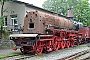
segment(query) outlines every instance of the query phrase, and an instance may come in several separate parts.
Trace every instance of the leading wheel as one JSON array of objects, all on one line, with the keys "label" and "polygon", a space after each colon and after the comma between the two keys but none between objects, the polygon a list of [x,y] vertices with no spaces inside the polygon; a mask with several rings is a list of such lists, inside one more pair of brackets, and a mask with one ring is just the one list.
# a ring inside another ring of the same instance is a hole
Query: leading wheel
[{"label": "leading wheel", "polygon": [[36,47],[35,55],[40,54],[42,53],[43,49],[42,47]]}]

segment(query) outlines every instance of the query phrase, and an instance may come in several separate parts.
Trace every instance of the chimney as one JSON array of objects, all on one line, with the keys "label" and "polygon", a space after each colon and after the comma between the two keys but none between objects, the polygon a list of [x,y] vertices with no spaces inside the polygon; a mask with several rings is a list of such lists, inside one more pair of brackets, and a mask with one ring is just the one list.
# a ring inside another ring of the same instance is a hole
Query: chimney
[{"label": "chimney", "polygon": [[69,8],[67,11],[67,18],[70,20],[74,20],[73,17],[72,8]]}]

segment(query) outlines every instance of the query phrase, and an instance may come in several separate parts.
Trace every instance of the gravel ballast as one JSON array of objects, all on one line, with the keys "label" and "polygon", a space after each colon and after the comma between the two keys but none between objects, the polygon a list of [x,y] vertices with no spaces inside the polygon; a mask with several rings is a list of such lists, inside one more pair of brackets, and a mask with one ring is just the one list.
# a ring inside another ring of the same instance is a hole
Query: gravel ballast
[{"label": "gravel ballast", "polygon": [[84,44],[84,45],[77,46],[68,48],[62,49],[48,53],[49,54],[42,53],[44,54],[38,55],[24,60],[56,60],[67,56],[70,55],[80,52],[85,50],[90,49],[87,45],[88,44]]}]

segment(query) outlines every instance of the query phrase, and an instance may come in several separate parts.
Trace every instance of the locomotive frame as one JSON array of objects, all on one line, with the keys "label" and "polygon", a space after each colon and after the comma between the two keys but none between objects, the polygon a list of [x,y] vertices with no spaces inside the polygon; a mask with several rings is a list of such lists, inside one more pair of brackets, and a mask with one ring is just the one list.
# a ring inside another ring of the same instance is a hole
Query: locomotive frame
[{"label": "locomotive frame", "polygon": [[77,37],[78,33],[76,31],[70,30],[61,30],[55,29],[53,30],[52,30],[54,34],[52,35],[46,35],[32,34],[24,34],[24,36],[21,34],[16,34],[10,35],[11,38],[10,39],[14,41],[17,46],[14,48],[14,50],[18,48],[19,47],[22,53],[33,53],[37,54],[42,53],[42,51],[50,52],[54,50],[54,51],[59,49],[62,48],[66,48],[73,47],[75,42],[76,43],[77,43],[78,46],[81,41],[81,37],[79,41],[78,39],[78,35]]}]

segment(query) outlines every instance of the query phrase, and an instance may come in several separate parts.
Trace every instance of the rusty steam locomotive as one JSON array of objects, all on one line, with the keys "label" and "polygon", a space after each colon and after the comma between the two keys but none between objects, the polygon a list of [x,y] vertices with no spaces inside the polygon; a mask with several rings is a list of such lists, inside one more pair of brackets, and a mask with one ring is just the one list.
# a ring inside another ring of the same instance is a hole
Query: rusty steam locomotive
[{"label": "rusty steam locomotive", "polygon": [[24,20],[24,25],[23,34],[14,34],[10,35],[10,39],[14,41],[16,45],[17,46],[13,49],[15,50],[19,48],[20,49],[22,53],[33,53],[38,54],[44,52],[42,51],[50,52],[54,50],[54,51],[59,49],[62,48],[66,48],[73,47],[76,43],[78,46],[81,42],[82,44],[82,36],[83,32],[82,34],[81,30],[79,34],[79,29],[82,29],[83,28],[83,24],[79,22],[76,22],[72,20],[72,17],[68,18],[61,16],[60,16],[56,14],[50,14],[38,11],[31,11],[27,13]]}]

